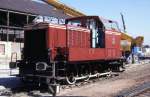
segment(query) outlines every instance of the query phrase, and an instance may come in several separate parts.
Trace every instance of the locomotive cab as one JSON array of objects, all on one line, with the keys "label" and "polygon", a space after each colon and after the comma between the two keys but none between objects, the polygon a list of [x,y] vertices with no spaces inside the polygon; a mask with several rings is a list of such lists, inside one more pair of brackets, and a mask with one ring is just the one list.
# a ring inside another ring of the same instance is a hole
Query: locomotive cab
[{"label": "locomotive cab", "polygon": [[104,48],[105,46],[105,28],[102,22],[98,16],[82,16],[84,17],[80,17],[68,19],[66,20],[66,24],[71,25],[82,27],[86,28],[91,30],[91,47],[94,48]]},{"label": "locomotive cab", "polygon": [[101,18],[97,16],[81,16],[83,17],[79,17],[71,18],[66,20],[66,24],[78,26],[86,28],[91,30],[92,43],[90,44],[92,44],[91,47],[94,48],[105,48],[105,41],[106,41],[105,37],[105,33],[108,29],[109,30],[117,32],[121,32],[119,28],[118,23],[115,21],[109,20],[102,18]]}]

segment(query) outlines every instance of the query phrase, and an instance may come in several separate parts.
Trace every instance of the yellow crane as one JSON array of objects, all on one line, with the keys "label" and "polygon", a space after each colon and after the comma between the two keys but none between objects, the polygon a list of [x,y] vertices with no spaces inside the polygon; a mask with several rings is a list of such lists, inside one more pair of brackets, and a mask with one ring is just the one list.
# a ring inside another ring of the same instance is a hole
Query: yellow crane
[{"label": "yellow crane", "polygon": [[129,35],[125,33],[121,32],[121,43],[122,51],[125,52],[131,52],[131,49],[133,38]]},{"label": "yellow crane", "polygon": [[141,47],[144,40],[144,37],[143,36],[139,36],[135,38],[134,38],[126,33],[126,27],[123,14],[121,13],[122,22],[123,24],[124,32],[121,32],[121,41],[122,51],[125,52],[131,52],[132,51],[132,47],[137,46]]},{"label": "yellow crane", "polygon": [[58,9],[65,11],[63,12],[65,13],[72,17],[84,16],[86,15],[81,12],[76,10],[77,9],[72,8],[67,5],[62,3],[57,0],[41,0],[53,6]]},{"label": "yellow crane", "polygon": [[126,33],[121,32],[121,39],[123,43],[124,41],[124,45],[122,45],[123,52],[124,51],[131,51],[131,46],[136,46],[141,47],[144,40],[144,37],[142,36],[138,36],[135,38],[134,38]]}]

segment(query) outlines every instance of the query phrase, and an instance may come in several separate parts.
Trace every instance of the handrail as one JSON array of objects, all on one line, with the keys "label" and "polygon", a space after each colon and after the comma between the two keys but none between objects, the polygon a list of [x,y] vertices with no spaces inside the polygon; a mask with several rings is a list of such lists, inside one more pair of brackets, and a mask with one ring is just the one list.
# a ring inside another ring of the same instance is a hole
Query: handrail
[{"label": "handrail", "polygon": [[15,52],[14,51],[11,55],[11,62],[13,62],[13,57],[15,54],[15,60],[16,58],[15,63],[17,60],[17,53]]}]

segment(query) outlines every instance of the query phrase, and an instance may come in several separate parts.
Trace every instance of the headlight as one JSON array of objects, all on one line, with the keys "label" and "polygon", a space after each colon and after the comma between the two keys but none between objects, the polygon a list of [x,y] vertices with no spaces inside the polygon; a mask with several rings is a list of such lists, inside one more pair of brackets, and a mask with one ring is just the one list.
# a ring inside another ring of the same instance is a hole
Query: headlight
[{"label": "headlight", "polygon": [[43,62],[37,62],[36,65],[36,70],[41,71],[42,71],[46,70],[47,66],[47,63]]}]

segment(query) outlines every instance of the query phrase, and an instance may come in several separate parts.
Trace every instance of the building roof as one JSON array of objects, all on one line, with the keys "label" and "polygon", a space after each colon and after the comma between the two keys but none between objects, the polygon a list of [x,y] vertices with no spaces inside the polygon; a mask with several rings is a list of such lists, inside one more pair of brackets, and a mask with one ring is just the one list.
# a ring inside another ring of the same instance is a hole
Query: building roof
[{"label": "building roof", "polygon": [[62,18],[64,19],[69,17],[68,15],[64,14],[64,12],[60,10],[56,10],[56,8],[50,5],[43,3],[37,2],[30,0],[0,0],[0,9],[6,9],[8,10],[20,12],[27,13],[35,15],[50,16],[58,18]]}]

